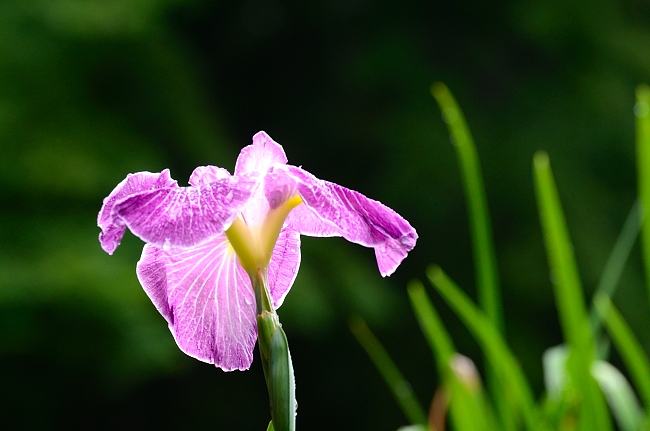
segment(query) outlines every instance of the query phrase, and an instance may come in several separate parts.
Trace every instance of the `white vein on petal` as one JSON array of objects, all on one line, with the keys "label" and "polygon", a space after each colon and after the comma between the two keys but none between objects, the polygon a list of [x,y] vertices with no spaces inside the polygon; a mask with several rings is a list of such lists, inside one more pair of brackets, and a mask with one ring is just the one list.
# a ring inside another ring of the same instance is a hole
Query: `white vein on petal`
[{"label": "white vein on petal", "polygon": [[[216,269],[216,265],[214,265],[214,259],[218,256],[213,256],[210,260],[207,266],[211,266],[211,270],[209,274],[204,280],[205,280],[195,298],[194,307],[191,309],[195,310],[195,316],[197,308],[197,303],[207,283],[211,282],[212,275]],[[207,299],[204,304],[203,309],[199,316],[199,323],[204,322],[205,316],[205,310],[208,305],[209,301],[210,294],[208,291]],[[202,325],[197,324],[194,331],[192,335],[194,337],[201,326]],[[203,274],[203,269],[197,278]],[[216,249],[214,251],[218,253]],[[212,252],[208,253],[211,254]],[[216,287],[215,292],[216,294]]]}]

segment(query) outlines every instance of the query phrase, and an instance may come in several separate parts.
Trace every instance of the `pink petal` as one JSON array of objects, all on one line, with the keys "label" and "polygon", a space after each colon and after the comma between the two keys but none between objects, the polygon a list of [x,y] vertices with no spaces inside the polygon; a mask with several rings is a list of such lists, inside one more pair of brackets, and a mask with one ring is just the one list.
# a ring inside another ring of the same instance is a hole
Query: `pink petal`
[{"label": "pink petal", "polygon": [[[235,171],[235,176],[244,175],[254,176],[258,178],[262,181],[266,174],[272,166],[279,164],[284,165],[287,161],[283,148],[269,137],[265,132],[262,131],[253,136],[253,144],[243,148],[237,160]],[[255,192],[246,206],[243,210],[242,215],[247,224],[252,227],[261,225],[269,210],[269,205],[267,200],[264,195],[263,187],[259,187]]]},{"label": "pink petal", "polygon": [[113,191],[104,199],[103,204],[98,216],[98,225],[102,230],[99,236],[100,243],[102,247],[108,254],[112,254],[119,244],[126,228],[124,222],[117,217],[113,210],[116,203],[129,196],[142,192],[165,188],[173,188],[178,187],[176,181],[171,178],[168,168],[159,173],[141,172],[127,175],[127,177],[115,187]]},{"label": "pink petal", "polygon": [[291,226],[285,225],[282,229],[276,242],[268,268],[268,278],[270,294],[275,308],[280,307],[285,297],[292,285],[297,275],[301,259],[300,250],[300,234]]},{"label": "pink petal", "polygon": [[[303,201],[306,208],[296,207],[289,215],[288,222],[302,234],[313,236],[329,236],[340,235],[352,242],[374,248],[380,272],[383,276],[392,274],[416,243],[417,233],[408,222],[391,209],[379,202],[368,198],[357,192],[332,183],[321,180],[304,170],[294,166],[275,166],[272,172],[278,178],[281,171],[295,180],[297,190]],[[285,188],[287,178],[277,181]],[[273,188],[267,180],[264,187],[269,190]]]},{"label": "pink petal", "polygon": [[249,369],[252,362],[256,335],[255,299],[249,277],[239,263],[226,237],[223,233],[198,246],[189,249],[166,251],[151,245],[146,245],[137,267],[138,279],[156,307],[165,318],[178,345],[183,352],[197,359],[214,364],[226,371]]},{"label": "pink petal", "polygon": [[216,181],[230,177],[230,173],[226,169],[209,165],[210,166],[202,166],[195,168],[193,172],[190,177],[189,182],[191,186],[198,187],[202,185],[206,185]]},{"label": "pink petal", "polygon": [[223,178],[199,187],[168,188],[138,193],[120,201],[114,205],[113,211],[132,232],[146,242],[166,249],[172,247],[190,247],[201,243],[227,229],[238,214],[246,204],[258,184],[247,176]]},{"label": "pink petal", "polygon": [[235,171],[235,175],[251,174],[265,175],[269,168],[275,164],[287,164],[287,159],[282,146],[277,143],[263,130],[253,136],[253,144],[247,146],[242,149],[236,163]]},{"label": "pink petal", "polygon": [[321,219],[314,210],[305,205],[299,205],[289,212],[286,222],[296,228],[303,235],[315,237],[340,237],[342,234],[339,228],[328,220]]}]

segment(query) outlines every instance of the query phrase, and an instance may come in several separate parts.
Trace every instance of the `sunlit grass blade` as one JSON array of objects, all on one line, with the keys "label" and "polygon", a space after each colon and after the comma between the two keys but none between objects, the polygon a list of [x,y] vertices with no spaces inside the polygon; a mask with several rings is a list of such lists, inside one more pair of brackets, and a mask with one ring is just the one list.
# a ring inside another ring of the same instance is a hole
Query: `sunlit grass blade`
[{"label": "sunlit grass blade", "polygon": [[456,429],[463,430],[482,430],[497,429],[494,418],[494,414],[484,397],[480,386],[472,388],[465,378],[454,371],[454,364],[460,356],[456,352],[452,341],[433,305],[426,293],[423,285],[418,281],[409,282],[408,291],[409,297],[416,316],[435,358],[439,374],[446,388],[450,402],[451,417]]},{"label": "sunlit grass blade", "polygon": [[592,374],[597,381],[604,393],[613,415],[621,431],[639,431],[644,421],[644,415],[634,392],[623,374],[612,365],[604,361],[596,361],[592,366]]},{"label": "sunlit grass blade", "polygon": [[468,208],[473,245],[477,282],[478,301],[481,307],[499,330],[503,330],[503,321],[501,300],[493,237],[485,189],[476,148],[470,131],[466,123],[463,113],[449,90],[443,83],[438,82],[431,85],[431,92],[439,105],[444,119],[448,126],[458,158]]},{"label": "sunlit grass blade", "polygon": [[[643,220],[647,221],[649,217],[645,217],[649,210],[650,206],[650,87],[647,85],[639,85],[636,90],[636,103],[634,107],[634,112],[636,116],[636,137],[637,159],[638,181],[638,197],[642,208]],[[650,296],[650,226],[644,221],[641,237],[648,291]]]},{"label": "sunlit grass blade", "polygon": [[267,431],[274,431],[274,429],[272,421],[270,421],[268,427],[267,426]]},{"label": "sunlit grass blade", "polygon": [[561,325],[570,353],[568,368],[569,374],[581,396],[582,406],[579,421],[584,430],[596,431],[598,430],[607,431],[612,429],[611,419],[602,392],[590,373],[591,365],[595,358],[595,346],[590,328],[580,281],[570,241],[548,157],[546,153],[540,152],[534,156],[534,167],[536,191],[541,222]]},{"label": "sunlit grass blade", "polygon": [[408,286],[408,293],[413,309],[427,341],[434,355],[440,375],[443,376],[448,368],[450,360],[456,352],[453,342],[448,333],[425,291],[424,287],[420,281],[411,281]]},{"label": "sunlit grass blade", "polygon": [[[603,293],[610,297],[613,296],[622,273],[638,235],[641,227],[641,218],[639,201],[637,200],[630,211],[609,257],[594,294]],[[594,307],[592,307],[590,321],[593,334],[597,334],[600,328],[601,322],[600,315]]]},{"label": "sunlit grass blade", "polygon": [[[463,113],[447,86],[439,81],[431,85],[431,93],[436,100],[441,110],[443,119],[447,125],[457,154],[468,210],[470,228],[473,246],[474,261],[477,280],[477,291],[478,301],[481,307],[499,331],[504,332],[503,315],[496,256],[485,188],[476,147]],[[491,369],[486,367],[486,380],[491,393],[495,400],[506,430],[514,430],[514,419],[507,416],[507,410],[503,404],[503,394],[495,385]]]},{"label": "sunlit grass blade", "polygon": [[632,381],[637,389],[650,418],[650,362],[640,343],[633,333],[629,326],[613,304],[608,296],[604,294],[598,294],[594,299],[595,306],[597,310],[601,315],[614,344],[629,372]]},{"label": "sunlit grass blade", "polygon": [[413,424],[427,425],[427,416],[422,406],[415,396],[409,383],[404,377],[379,341],[370,330],[365,322],[361,317],[355,316],[350,319],[349,326],[354,336],[367,353],[384,379],[408,420]]},{"label": "sunlit grass blade", "polygon": [[533,394],[529,385],[515,358],[508,348],[502,336],[485,314],[479,310],[457,285],[438,267],[434,266],[428,269],[427,274],[429,279],[443,297],[464,323],[476,339],[494,370],[500,384],[501,391],[506,397],[509,408],[520,412],[527,429],[532,430],[541,430],[548,429],[536,409]]},{"label": "sunlit grass blade", "polygon": [[566,364],[568,355],[568,351],[566,346],[562,344],[550,348],[545,351],[542,357],[542,361],[544,373],[544,380],[547,396],[551,399],[556,400],[560,398],[566,386]]}]

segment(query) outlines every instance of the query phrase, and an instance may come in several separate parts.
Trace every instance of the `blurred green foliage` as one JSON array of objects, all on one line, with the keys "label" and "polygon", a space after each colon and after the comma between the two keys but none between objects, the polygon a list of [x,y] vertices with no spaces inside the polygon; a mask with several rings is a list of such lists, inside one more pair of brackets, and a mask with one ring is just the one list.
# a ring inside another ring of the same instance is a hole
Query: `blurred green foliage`
[{"label": "blurred green foliage", "polygon": [[[303,239],[302,270],[280,313],[291,346],[297,380],[298,426],[307,429],[397,429],[402,415],[346,327],[347,316],[360,313],[403,357],[397,359],[421,400],[430,397],[437,383],[406,300],[405,285],[431,262],[438,262],[461,286],[472,286],[474,277],[465,206],[453,149],[428,89],[433,80],[446,81],[464,108],[481,158],[495,235],[508,339],[525,371],[538,369],[544,349],[561,341],[535,207],[529,160],[537,149],[546,149],[553,160],[584,286],[593,290],[620,227],[635,199],[633,103],[635,86],[650,77],[650,5],[640,0],[619,2],[449,1],[328,0],[311,2],[292,0],[4,0],[0,5],[0,407],[0,428],[39,429],[190,428],[263,429],[269,418],[263,378],[257,361],[250,372],[227,374],[182,355],[134,276],[142,242],[128,234],[113,257],[100,250],[95,220],[103,197],[130,172],[170,168],[174,178],[184,184],[195,166],[212,164],[232,169],[238,151],[262,128],[285,147],[290,162],[386,203],[407,218],[420,233],[419,244],[393,277],[381,280],[371,251],[336,239]],[[640,262],[632,261],[624,273],[615,301],[635,330],[649,325]],[[475,358],[477,349],[461,327],[453,332],[456,349]],[[527,372],[534,387],[541,388],[542,375]],[[636,330],[645,346],[650,345],[650,334]],[[442,310],[444,320],[454,322],[451,312]]]},{"label": "blurred green foliage", "polygon": [[[493,282],[488,290],[485,281],[496,280],[496,274],[486,263],[495,262],[496,257],[490,243],[491,231],[475,147],[461,110],[444,83],[434,83],[431,93],[438,103],[457,151],[471,220],[472,242],[476,260],[478,306],[435,264],[426,271],[430,282],[472,334],[486,359],[485,374],[486,390],[482,387],[480,375],[471,359],[456,351],[452,340],[420,281],[409,282],[408,292],[413,310],[432,351],[440,382],[426,415],[419,400],[413,396],[410,385],[379,341],[360,317],[350,319],[350,328],[381,374],[412,427],[434,431],[446,431],[448,421],[452,429],[460,431],[485,430],[613,430],[613,421],[621,431],[640,431],[648,429],[648,410],[643,410],[633,386],[645,402],[650,386],[650,358],[625,320],[611,302],[634,242],[640,232],[645,267],[648,274],[648,233],[650,225],[643,215],[650,188],[648,150],[650,146],[650,88],[644,84],[637,86],[635,109],[637,135],[638,199],[628,217],[605,265],[593,299],[590,319],[567,225],[547,153],[539,150],[533,157],[533,173],[540,220],[558,314],[565,342],[545,350],[542,359],[545,389],[537,403],[529,382],[503,336],[499,291]],[[610,363],[610,342],[614,344],[631,377],[632,385],[617,367]],[[603,322],[608,334],[600,332]]]}]

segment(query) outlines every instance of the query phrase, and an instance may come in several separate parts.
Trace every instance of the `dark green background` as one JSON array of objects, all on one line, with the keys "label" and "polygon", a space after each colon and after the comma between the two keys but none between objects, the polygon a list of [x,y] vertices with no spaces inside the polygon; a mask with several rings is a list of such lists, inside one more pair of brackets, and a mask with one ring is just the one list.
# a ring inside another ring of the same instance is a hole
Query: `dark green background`
[{"label": "dark green background", "polygon": [[[372,251],[337,239],[303,239],[302,269],[280,313],[291,346],[297,379],[298,427],[304,430],[394,430],[406,422],[377,372],[346,328],[349,315],[362,314],[391,352],[426,406],[437,385],[431,356],[409,308],[404,287],[411,278],[423,279],[426,265],[437,262],[472,295],[474,281],[465,205],[455,155],[428,86],[436,80],[447,83],[464,109],[482,160],[502,280],[508,339],[539,394],[542,390],[541,353],[561,341],[535,206],[530,160],[536,150],[545,148],[550,154],[587,292],[592,290],[635,196],[634,91],[636,84],[650,81],[650,6],[647,1],[511,0],[507,1],[269,0],[226,1],[188,0],[3,0],[0,9],[0,429],[205,429],[264,430],[269,418],[266,389],[258,360],[248,372],[225,373],[181,354],[164,323],[138,285],[134,270],[143,244],[129,233],[112,258],[98,247],[96,217],[103,198],[130,172],[169,169],[182,185],[197,165],[215,164],[232,170],[240,148],[250,143],[253,133],[263,129],[283,145],[291,163],[384,202],[408,219],[421,235],[417,246],[391,279],[380,278]],[[637,248],[615,299],[647,347],[650,343],[648,305]],[[434,297],[461,352],[481,362],[479,351],[457,319]]]}]

